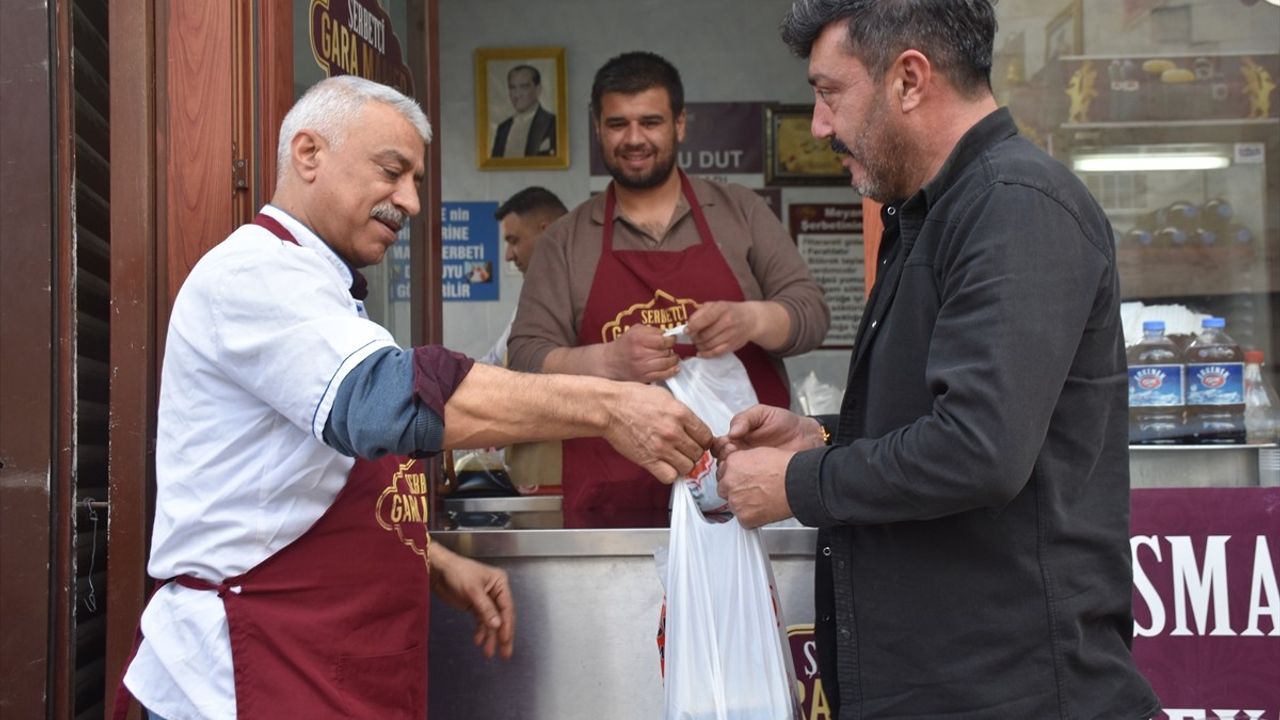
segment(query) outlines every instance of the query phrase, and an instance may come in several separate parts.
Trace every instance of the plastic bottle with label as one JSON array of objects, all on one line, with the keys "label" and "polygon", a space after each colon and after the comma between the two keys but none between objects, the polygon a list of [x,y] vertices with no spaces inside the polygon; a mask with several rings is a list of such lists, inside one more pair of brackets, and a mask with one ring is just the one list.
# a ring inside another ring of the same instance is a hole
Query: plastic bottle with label
[{"label": "plastic bottle with label", "polygon": [[1218,197],[1206,201],[1200,208],[1200,225],[1205,228],[1210,229],[1216,232],[1225,229],[1232,221],[1235,212],[1229,201],[1224,198]]},{"label": "plastic bottle with label", "polygon": [[1145,321],[1143,325],[1144,339],[1127,350],[1129,407],[1129,439],[1131,444],[1173,444],[1178,442],[1184,432],[1184,368],[1180,351],[1175,343],[1165,336],[1165,323],[1161,321]]},{"label": "plastic bottle with label", "polygon": [[1202,320],[1202,330],[1187,347],[1183,357],[1186,367],[1186,426],[1195,442],[1203,444],[1236,444],[1246,442],[1246,432],[1244,418],[1244,353],[1225,331],[1225,319],[1215,317]]},{"label": "plastic bottle with label", "polygon": [[1245,423],[1248,442],[1253,443],[1273,443],[1280,437],[1280,402],[1275,391],[1262,373],[1263,353],[1257,350],[1245,351],[1244,383],[1245,387]]}]

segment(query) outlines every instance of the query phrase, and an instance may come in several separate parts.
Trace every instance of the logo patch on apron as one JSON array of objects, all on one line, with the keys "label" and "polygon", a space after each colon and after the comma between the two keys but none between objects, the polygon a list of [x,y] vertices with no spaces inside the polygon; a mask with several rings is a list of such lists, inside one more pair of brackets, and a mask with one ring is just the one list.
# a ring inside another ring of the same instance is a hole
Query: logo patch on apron
[{"label": "logo patch on apron", "polygon": [[426,473],[422,470],[423,465],[417,460],[409,459],[399,465],[388,485],[379,496],[375,512],[378,523],[385,530],[395,532],[400,541],[416,554],[422,557],[429,567],[428,548],[430,541],[427,528],[429,506]]},{"label": "logo patch on apron", "polygon": [[616,315],[615,319],[602,325],[602,342],[611,342],[636,325],[646,325],[656,327],[661,330],[666,330],[687,322],[691,311],[698,307],[697,301],[687,298],[676,298],[662,289],[654,290],[654,297],[647,302],[634,304]]}]

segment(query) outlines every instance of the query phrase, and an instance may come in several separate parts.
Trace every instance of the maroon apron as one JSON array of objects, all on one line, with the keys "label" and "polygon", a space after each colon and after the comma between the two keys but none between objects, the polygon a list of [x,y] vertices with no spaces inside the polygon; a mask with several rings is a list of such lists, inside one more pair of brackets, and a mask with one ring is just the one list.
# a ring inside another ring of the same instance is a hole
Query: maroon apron
[{"label": "maroon apron", "polygon": [[[675,252],[612,249],[616,198],[612,182],[606,192],[602,252],[585,307],[578,337],[578,346],[613,341],[635,324],[645,324],[667,329],[684,323],[700,303],[720,300],[740,302],[745,299],[737,279],[718,248],[695,194],[683,171],[679,171],[683,195],[688,203],[700,240],[697,245]],[[670,490],[642,468],[621,456],[600,438],[580,438],[563,442],[562,486],[565,527],[666,527]],[[751,342],[735,352],[742,363],[761,403],[789,408],[789,388],[764,349]],[[684,358],[697,354],[693,345],[676,345],[676,353]]]},{"label": "maroon apron", "polygon": [[[427,709],[427,640],[430,602],[427,479],[422,461],[387,455],[378,461],[356,460],[345,485],[323,516],[300,537],[242,575],[213,582],[189,576],[171,579],[187,588],[218,592],[228,619],[238,718],[426,718]],[[295,240],[270,216],[260,215],[253,221],[287,241]],[[122,719],[131,699],[122,682],[115,715]]]}]

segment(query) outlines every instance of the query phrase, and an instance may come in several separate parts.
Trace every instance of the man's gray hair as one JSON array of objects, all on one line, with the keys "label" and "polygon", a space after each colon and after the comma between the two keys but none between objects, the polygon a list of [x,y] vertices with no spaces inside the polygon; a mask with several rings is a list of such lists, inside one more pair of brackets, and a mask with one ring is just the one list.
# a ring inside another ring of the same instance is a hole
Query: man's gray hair
[{"label": "man's gray hair", "polygon": [[315,131],[335,148],[343,142],[347,132],[366,103],[374,101],[388,105],[413,125],[426,144],[430,142],[432,135],[429,121],[417,102],[391,87],[351,75],[343,75],[324,79],[309,88],[287,113],[280,127],[277,155],[277,182],[283,179],[290,162],[291,142],[298,133],[306,128]]}]

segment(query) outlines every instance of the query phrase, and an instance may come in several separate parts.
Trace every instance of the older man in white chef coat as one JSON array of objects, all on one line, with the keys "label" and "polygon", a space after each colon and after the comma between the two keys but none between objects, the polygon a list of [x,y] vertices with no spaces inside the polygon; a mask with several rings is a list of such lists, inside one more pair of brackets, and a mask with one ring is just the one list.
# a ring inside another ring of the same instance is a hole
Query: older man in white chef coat
[{"label": "older man in white chef coat", "polygon": [[409,216],[417,213],[429,124],[417,104],[392,89],[350,76],[317,83],[288,113],[280,132],[278,193],[253,222],[238,229],[197,263],[175,301],[167,337],[158,420],[156,517],[149,573],[164,581],[141,617],[142,640],[124,682],[151,715],[167,718],[292,717],[425,717],[429,591],[476,619],[475,642],[488,654],[511,655],[515,612],[505,573],[430,544],[426,531],[426,481],[419,456],[447,448],[599,435],[667,483],[689,469],[712,439],[706,427],[662,389],[587,377],[527,376],[480,364],[436,346],[400,349],[386,330],[365,318],[360,268],[379,262]]}]

